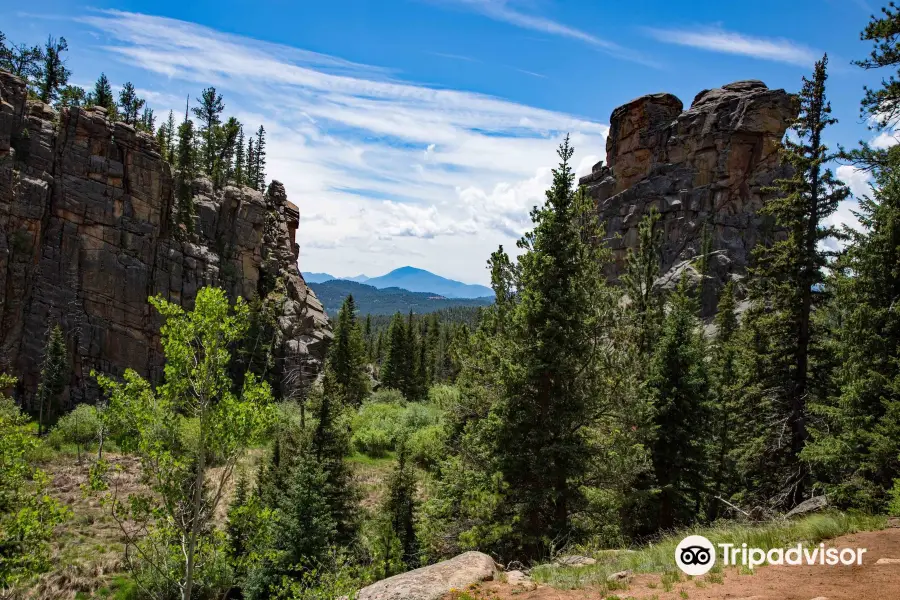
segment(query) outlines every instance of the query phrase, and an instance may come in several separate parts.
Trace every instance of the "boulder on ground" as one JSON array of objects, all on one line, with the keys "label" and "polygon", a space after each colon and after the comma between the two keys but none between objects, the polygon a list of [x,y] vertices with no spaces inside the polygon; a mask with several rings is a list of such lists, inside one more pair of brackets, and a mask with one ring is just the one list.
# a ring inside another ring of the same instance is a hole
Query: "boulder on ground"
[{"label": "boulder on ground", "polygon": [[786,518],[791,518],[822,510],[828,506],[828,502],[826,496],[823,495],[810,498],[799,504],[786,514]]},{"label": "boulder on ground", "polygon": [[553,563],[557,566],[568,567],[582,567],[596,564],[597,561],[593,558],[577,555],[562,556]]},{"label": "boulder on ground", "polygon": [[356,600],[437,600],[456,589],[462,589],[472,584],[493,579],[496,575],[497,569],[493,559],[488,555],[478,552],[470,551],[448,560],[391,577],[375,583],[360,590],[356,596]]}]

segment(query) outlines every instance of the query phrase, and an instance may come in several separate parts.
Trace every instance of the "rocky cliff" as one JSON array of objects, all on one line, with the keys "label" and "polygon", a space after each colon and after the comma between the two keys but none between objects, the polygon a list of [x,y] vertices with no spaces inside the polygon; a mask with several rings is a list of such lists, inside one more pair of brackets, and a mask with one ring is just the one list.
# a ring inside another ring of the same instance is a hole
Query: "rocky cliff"
[{"label": "rocky cliff", "polygon": [[616,109],[611,115],[606,164],[600,162],[580,182],[595,199],[615,254],[610,274],[615,279],[622,273],[628,248],[636,248],[639,220],[655,206],[661,213],[663,283],[675,281],[683,272],[697,278],[693,262],[701,253],[704,226],[707,230],[712,252],[708,276],[718,285],[704,286],[703,308],[706,315],[714,310],[716,291],[728,277],[741,277],[749,263],[750,251],[768,224],[756,214],[766,198],[765,188],[786,174],[778,158],[779,143],[796,113],[794,97],[783,90],[770,90],[761,81],[741,81],[699,93],[687,111],[680,100],[671,94],[655,94],[638,98]]},{"label": "rocky cliff", "polygon": [[63,110],[60,114],[44,104],[27,100],[24,82],[0,70],[0,369],[19,376],[18,396],[27,404],[36,389],[48,326],[59,323],[66,335],[72,374],[64,397],[68,402],[92,401],[99,393],[90,375],[91,369],[120,375],[128,367],[153,378],[160,376],[163,359],[158,338],[160,319],[146,300],[157,293],[190,308],[199,287],[221,285],[232,297],[264,295],[274,303],[277,320],[275,345],[284,370],[292,373],[290,394],[302,380],[316,375],[331,333],[321,305],[298,272],[294,235],[299,217],[296,206],[288,202],[282,184],[273,181],[265,194],[248,188],[228,187],[216,191],[205,178],[193,182],[197,214],[192,235],[172,226],[173,173],[161,156],[155,139],[122,123],[110,123],[103,108]]}]

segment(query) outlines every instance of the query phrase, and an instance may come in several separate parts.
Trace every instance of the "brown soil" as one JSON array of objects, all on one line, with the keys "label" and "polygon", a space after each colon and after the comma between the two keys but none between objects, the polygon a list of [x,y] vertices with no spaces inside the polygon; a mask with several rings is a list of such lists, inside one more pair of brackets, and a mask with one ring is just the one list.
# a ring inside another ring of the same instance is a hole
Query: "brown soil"
[{"label": "brown soil", "polygon": [[884,530],[847,535],[826,543],[827,547],[858,547],[867,549],[861,566],[759,566],[753,574],[742,573],[733,568],[725,569],[721,583],[713,583],[702,577],[675,583],[667,593],[658,575],[637,575],[626,589],[602,593],[597,590],[559,590],[543,585],[532,591],[500,582],[489,582],[480,585],[470,593],[480,599],[501,600],[595,600],[602,598],[676,600],[887,600],[900,599],[900,563],[876,565],[878,558],[900,559],[900,528],[895,527]]}]

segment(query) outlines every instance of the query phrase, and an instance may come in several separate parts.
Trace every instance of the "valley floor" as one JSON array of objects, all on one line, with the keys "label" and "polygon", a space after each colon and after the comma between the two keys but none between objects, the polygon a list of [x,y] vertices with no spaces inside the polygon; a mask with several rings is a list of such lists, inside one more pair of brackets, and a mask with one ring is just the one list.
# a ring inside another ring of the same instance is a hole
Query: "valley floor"
[{"label": "valley floor", "polygon": [[[900,522],[893,522],[887,529],[846,535],[826,542],[826,547],[851,547],[868,549],[861,566],[767,566],[757,568],[753,574],[733,568],[727,568],[711,581],[704,577],[686,579],[665,586],[660,575],[645,574],[637,575],[625,589],[601,593],[594,589],[563,590],[542,585],[531,591],[499,581],[484,583],[459,596],[469,595],[480,600],[594,600],[598,598],[626,600],[874,600],[886,600],[900,598]],[[875,564],[882,558],[897,559],[895,564]]]}]

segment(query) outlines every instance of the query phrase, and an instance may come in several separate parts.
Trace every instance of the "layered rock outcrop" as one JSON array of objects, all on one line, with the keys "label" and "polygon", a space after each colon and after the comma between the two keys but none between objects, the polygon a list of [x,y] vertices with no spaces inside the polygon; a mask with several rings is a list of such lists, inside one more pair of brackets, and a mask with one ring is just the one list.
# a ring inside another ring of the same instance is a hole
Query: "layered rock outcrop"
[{"label": "layered rock outcrop", "polygon": [[[614,260],[609,273],[614,280],[623,272],[627,250],[638,245],[638,223],[655,206],[661,214],[663,281],[671,281],[691,269],[691,261],[700,255],[705,226],[712,251],[708,275],[719,284],[746,271],[752,248],[769,223],[757,214],[767,196],[766,188],[787,174],[778,157],[779,143],[796,113],[794,97],[783,90],[770,90],[761,81],[741,81],[699,93],[686,111],[680,100],[671,94],[655,94],[637,98],[612,112],[605,166],[601,160],[580,182],[596,201],[602,219],[606,224]],[[717,285],[705,287],[711,292],[703,295],[703,309],[708,315],[714,308]]]},{"label": "layered rock outcrop", "polygon": [[228,187],[217,191],[205,178],[194,181],[195,233],[187,234],[172,226],[173,175],[154,138],[123,123],[110,123],[103,108],[63,110],[60,114],[40,102],[27,101],[24,82],[0,71],[0,369],[19,376],[18,396],[27,404],[36,389],[48,326],[58,323],[66,334],[72,374],[64,396],[67,402],[92,401],[99,393],[90,375],[91,369],[119,375],[128,367],[154,379],[160,375],[163,361],[158,336],[161,320],[146,300],[157,293],[190,309],[198,288],[209,285],[222,286],[232,297],[265,294],[276,301],[276,347],[293,385],[316,375],[332,333],[322,307],[299,273],[294,235],[299,217],[297,208],[287,200],[282,184],[273,181],[265,194],[248,188]]}]

